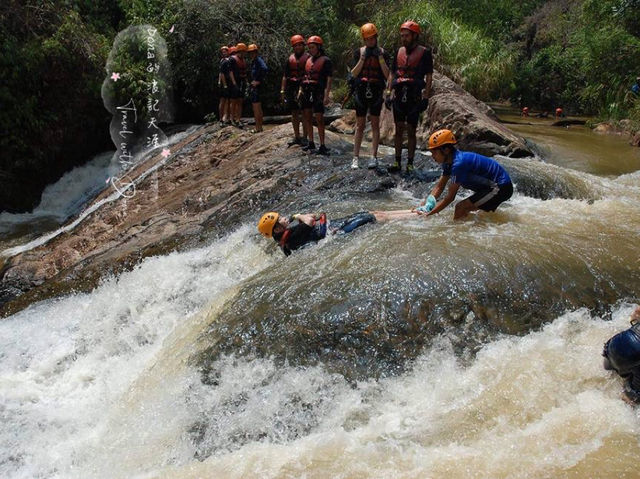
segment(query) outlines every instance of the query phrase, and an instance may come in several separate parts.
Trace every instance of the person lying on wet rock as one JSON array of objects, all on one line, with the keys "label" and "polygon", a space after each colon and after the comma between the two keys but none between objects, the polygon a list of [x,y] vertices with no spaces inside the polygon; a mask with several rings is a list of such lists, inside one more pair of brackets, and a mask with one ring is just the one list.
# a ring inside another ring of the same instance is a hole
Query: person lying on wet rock
[{"label": "person lying on wet rock", "polygon": [[319,213],[295,214],[289,217],[281,215],[276,212],[268,212],[263,215],[258,223],[258,229],[261,234],[268,238],[272,237],[279,245],[285,255],[289,256],[291,252],[310,244],[316,243],[330,234],[337,234],[348,233],[363,225],[413,215],[409,210],[395,211],[368,211],[359,212],[347,217],[329,220],[326,213]]},{"label": "person lying on wet rock", "polygon": [[636,404],[640,403],[640,306],[638,306],[632,314],[630,320],[632,326],[628,329],[615,335],[606,342],[603,349],[604,363],[603,365],[606,370],[614,370],[622,377],[626,379],[623,391],[629,402]]}]

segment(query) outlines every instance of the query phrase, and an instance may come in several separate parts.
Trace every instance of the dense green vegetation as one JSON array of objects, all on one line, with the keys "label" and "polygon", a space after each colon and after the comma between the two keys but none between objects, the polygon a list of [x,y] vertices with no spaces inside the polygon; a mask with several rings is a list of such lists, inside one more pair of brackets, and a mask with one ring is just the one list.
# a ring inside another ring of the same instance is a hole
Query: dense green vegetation
[{"label": "dense green vegetation", "polygon": [[[321,35],[334,62],[336,80],[344,80],[353,49],[360,44],[358,26],[367,21],[376,21],[381,31],[380,42],[390,50],[398,46],[397,25],[409,18],[417,20],[425,30],[424,41],[434,47],[436,66],[483,100],[511,99],[515,104],[541,110],[562,106],[570,113],[587,113],[615,119],[627,117],[640,121],[640,105],[629,93],[629,87],[640,71],[640,0],[525,0],[518,2],[503,0],[408,0],[404,2],[336,0],[254,0],[250,2],[224,0],[6,0],[0,7],[0,102],[1,146],[0,179],[22,183],[25,190],[35,191],[96,151],[109,146],[107,125],[111,117],[103,105],[99,90],[106,74],[105,64],[117,33],[130,25],[153,24],[166,41],[177,122],[199,121],[217,105],[216,81],[219,46],[239,42],[258,43],[270,69],[268,80],[271,96],[266,100],[267,111],[278,112],[277,93],[283,63],[289,51],[288,38],[294,33]],[[0,196],[0,209],[29,207],[37,202],[37,196],[21,202],[13,202],[6,196]],[[119,86],[143,92],[132,76]],[[344,92],[344,86],[339,87],[338,101]]]}]

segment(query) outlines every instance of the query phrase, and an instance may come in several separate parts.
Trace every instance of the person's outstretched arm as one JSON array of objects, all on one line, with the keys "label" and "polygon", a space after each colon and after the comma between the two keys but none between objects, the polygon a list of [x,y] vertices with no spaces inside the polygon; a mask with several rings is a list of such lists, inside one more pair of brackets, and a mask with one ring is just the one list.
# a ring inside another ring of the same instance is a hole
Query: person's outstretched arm
[{"label": "person's outstretched arm", "polygon": [[439,201],[436,205],[432,210],[424,216],[430,216],[438,213],[447,207],[451,203],[453,202],[456,196],[458,190],[461,185],[457,183],[453,183],[449,186],[446,197]]}]

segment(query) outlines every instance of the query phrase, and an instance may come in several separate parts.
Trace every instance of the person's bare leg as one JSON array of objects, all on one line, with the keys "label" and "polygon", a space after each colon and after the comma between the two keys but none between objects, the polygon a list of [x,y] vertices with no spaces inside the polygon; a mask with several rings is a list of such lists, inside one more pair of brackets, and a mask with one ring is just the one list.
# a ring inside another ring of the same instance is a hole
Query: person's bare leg
[{"label": "person's bare leg", "polygon": [[370,118],[372,130],[372,156],[377,158],[380,134],[380,116],[371,116]]},{"label": "person's bare leg", "polygon": [[404,122],[396,122],[395,125],[395,139],[394,137],[395,155],[396,159],[400,159],[402,151],[403,141],[404,132],[406,123]]},{"label": "person's bare leg", "polygon": [[306,125],[307,137],[309,141],[310,142],[314,142],[313,135],[313,114],[311,110],[312,109],[304,109],[303,112],[303,117],[304,125]]},{"label": "person's bare leg", "polygon": [[370,211],[375,217],[377,221],[381,222],[407,218],[406,219],[414,218],[418,216],[414,211],[410,210],[393,210],[389,211]]},{"label": "person's bare leg", "polygon": [[220,121],[224,121],[224,116],[226,103],[226,99],[223,97],[221,97],[219,101],[219,117]]},{"label": "person's bare leg", "polygon": [[455,207],[454,220],[461,219],[468,215],[471,212],[479,209],[473,205],[469,199],[465,199],[457,203]]},{"label": "person's bare leg", "polygon": [[325,144],[325,132],[324,117],[323,113],[316,113],[315,115],[317,123],[318,132],[320,144],[323,145]]},{"label": "person's bare leg", "polygon": [[356,117],[356,130],[354,142],[354,154],[355,158],[360,156],[360,150],[363,137],[364,133],[364,130],[366,122],[366,117]]},{"label": "person's bare leg", "polygon": [[415,157],[416,143],[417,142],[416,137],[416,126],[411,124],[407,123],[408,141],[408,159],[412,161]]},{"label": "person's bare leg", "polygon": [[255,127],[256,131],[261,132],[263,131],[263,114],[262,110],[261,103],[253,103],[252,105],[254,114],[255,122]]},{"label": "person's bare leg", "polygon": [[231,99],[227,98],[225,104],[225,117],[227,122],[229,122],[231,119]]},{"label": "person's bare leg", "polygon": [[292,113],[292,124],[294,132],[295,138],[299,138],[300,136],[300,118],[299,111],[297,110],[293,110]]}]

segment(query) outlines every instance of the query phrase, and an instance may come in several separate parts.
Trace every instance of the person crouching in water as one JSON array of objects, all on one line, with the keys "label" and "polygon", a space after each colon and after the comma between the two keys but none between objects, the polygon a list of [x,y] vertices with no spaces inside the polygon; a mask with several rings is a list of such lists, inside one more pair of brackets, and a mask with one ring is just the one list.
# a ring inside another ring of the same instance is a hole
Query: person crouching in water
[{"label": "person crouching in water", "polygon": [[372,158],[368,165],[369,168],[376,168],[378,164],[377,154],[380,135],[380,115],[384,101],[383,97],[386,81],[390,72],[385,56],[384,50],[378,46],[378,29],[373,23],[367,23],[361,27],[361,34],[365,44],[355,54],[356,63],[351,73],[356,80],[355,102],[356,108],[356,129],[354,145],[354,155],[351,167],[356,170],[359,166],[360,149],[365,129],[367,112],[369,111],[372,131]]},{"label": "person crouching in water", "polygon": [[[273,238],[279,245],[285,255],[289,256],[291,252],[310,244],[316,243],[330,234],[348,233],[365,224],[391,220],[397,217],[396,212],[374,211],[369,212],[363,211],[350,216],[333,220],[328,219],[326,213],[320,213],[296,214],[289,217],[283,216],[276,212],[269,212],[264,214],[258,223],[258,230],[266,238]],[[402,211],[402,217],[406,216],[406,211]]]},{"label": "person crouching in water", "polygon": [[[291,37],[290,41],[293,51],[285,63],[284,72],[281,82],[281,91],[280,89],[281,100],[291,114],[294,133],[294,138],[289,144],[289,146],[297,145],[306,146],[308,133],[306,129],[306,124],[302,118],[299,94],[302,80],[304,79],[306,62],[311,57],[305,50],[305,40],[301,35],[297,34]],[[300,134],[300,126],[301,120],[303,125],[303,135]]]},{"label": "person crouching in water", "polygon": [[325,145],[324,107],[329,104],[332,79],[332,64],[330,59],[324,54],[322,37],[316,36],[310,36],[307,42],[309,52],[311,56],[305,64],[305,77],[302,83],[302,104],[304,120],[309,142],[303,149],[304,151],[313,152],[315,148],[313,132],[313,116],[316,119],[320,144],[317,154],[328,156],[329,152]]},{"label": "person crouching in water", "polygon": [[263,89],[262,86],[268,71],[268,68],[262,57],[258,55],[258,46],[255,44],[250,44],[247,49],[247,51],[251,59],[251,66],[250,71],[251,75],[250,94],[255,123],[255,128],[252,132],[256,133],[263,131],[263,114],[261,102],[261,98]]},{"label": "person crouching in water", "polygon": [[504,168],[495,160],[475,153],[462,151],[455,148],[457,141],[453,133],[447,129],[441,129],[432,134],[429,139],[429,148],[435,161],[441,165],[443,171],[442,175],[432,190],[430,195],[437,200],[443,192],[447,183],[451,180],[446,196],[440,201],[428,213],[418,212],[427,216],[437,214],[453,202],[460,187],[475,191],[473,195],[457,203],[455,207],[454,219],[464,218],[469,212],[478,210],[493,211],[503,202],[509,199],[513,193],[513,186],[510,177]]},{"label": "person crouching in water", "polygon": [[604,363],[603,365],[606,370],[614,370],[622,377],[626,379],[623,391],[627,400],[632,403],[636,404],[640,403],[640,306],[638,306],[632,314],[630,320],[632,326],[628,329],[615,335],[606,342],[603,349]]}]

